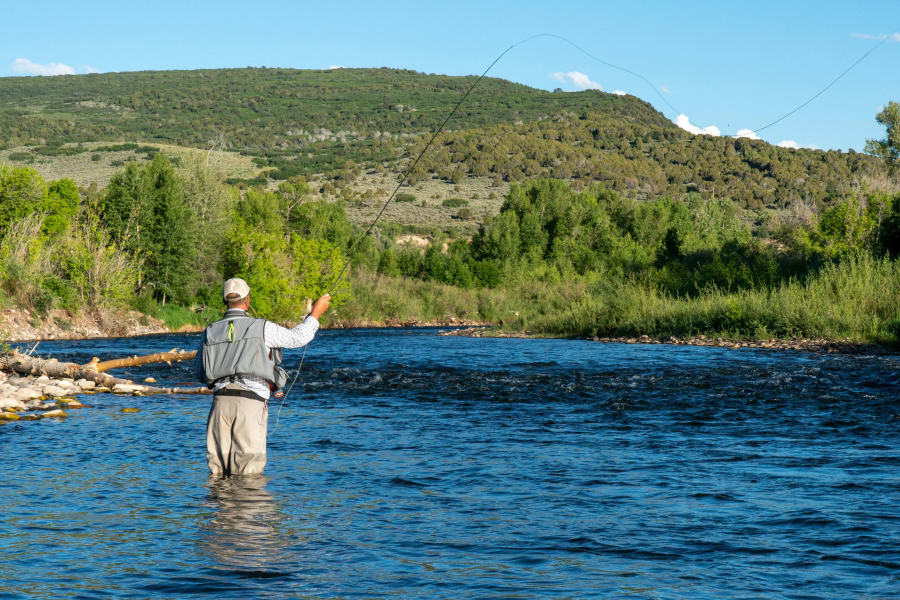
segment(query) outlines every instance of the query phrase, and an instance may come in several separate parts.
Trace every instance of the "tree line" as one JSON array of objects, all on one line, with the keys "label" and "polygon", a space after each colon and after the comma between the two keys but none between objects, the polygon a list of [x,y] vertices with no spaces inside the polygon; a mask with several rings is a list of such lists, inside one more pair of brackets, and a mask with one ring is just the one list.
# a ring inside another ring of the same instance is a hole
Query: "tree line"
[{"label": "tree line", "polygon": [[214,314],[221,305],[219,290],[223,278],[242,275],[259,294],[255,307],[264,315],[284,321],[296,319],[306,297],[317,297],[335,283],[334,298],[337,307],[348,297],[347,281],[332,282],[344,263],[343,252],[352,230],[342,208],[323,202],[302,202],[309,190],[302,181],[283,183],[276,194],[252,188],[242,196],[237,188],[228,185],[198,157],[184,159],[178,167],[158,153],[147,164],[130,163],[114,175],[106,189],[79,190],[72,181],[64,179],[47,184],[34,168],[0,166],[0,288],[7,299],[43,314],[56,307],[74,311],[132,307],[151,314],[166,306],[208,306]]},{"label": "tree line", "polygon": [[[263,317],[292,321],[303,299],[332,290],[336,309],[353,299],[356,283],[371,275],[390,281],[418,281],[474,290],[494,290],[493,296],[478,295],[481,314],[498,315],[485,298],[507,298],[506,302],[531,301],[540,313],[578,301],[576,314],[565,313],[566,325],[531,316],[531,323],[553,332],[609,330],[610,306],[626,310],[620,298],[652,298],[658,307],[685,305],[682,316],[713,297],[718,303],[713,323],[751,334],[760,326],[779,328],[779,315],[749,318],[746,313],[765,310],[765,294],[801,298],[803,286],[821,290],[821,298],[847,298],[845,315],[856,315],[860,301],[873,308],[880,321],[853,330],[886,333],[896,302],[890,298],[896,287],[896,259],[900,253],[900,195],[894,192],[853,188],[833,197],[817,212],[799,205],[763,219],[739,201],[697,192],[641,200],[600,183],[580,187],[559,179],[543,178],[512,185],[499,213],[485,221],[470,239],[437,230],[426,249],[398,243],[390,226],[376,228],[373,235],[361,237],[361,229],[350,224],[342,202],[309,201],[310,188],[301,176],[283,182],[274,190],[229,186],[197,155],[176,164],[159,153],[147,164],[128,163],[103,190],[80,190],[69,180],[47,182],[32,168],[0,166],[0,288],[7,299],[45,314],[53,306],[75,310],[130,306],[149,312],[168,305],[220,307],[218,288],[223,278],[243,275],[257,292],[254,304]],[[890,103],[879,116],[888,131],[884,139],[870,142],[884,160],[885,174],[896,170],[897,103]],[[704,327],[701,322],[683,318],[681,328]],[[794,326],[822,315],[792,316]],[[639,327],[643,317],[631,315],[628,327]],[[860,289],[875,290],[860,299],[852,295]]]}]

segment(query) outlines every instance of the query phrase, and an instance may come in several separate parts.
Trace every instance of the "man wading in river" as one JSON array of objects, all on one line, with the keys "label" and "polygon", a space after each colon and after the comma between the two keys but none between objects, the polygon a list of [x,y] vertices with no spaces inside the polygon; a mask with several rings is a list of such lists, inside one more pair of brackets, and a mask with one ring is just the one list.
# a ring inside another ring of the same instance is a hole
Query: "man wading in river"
[{"label": "man wading in river", "polygon": [[198,358],[198,376],[213,391],[214,396],[207,423],[207,461],[211,473],[221,475],[262,473],[266,462],[266,440],[269,396],[272,390],[280,390],[286,382],[286,373],[280,367],[282,348],[297,348],[310,343],[319,327],[318,318],[329,308],[330,296],[326,294],[317,300],[305,321],[290,330],[268,321],[252,318],[246,312],[250,306],[250,288],[242,278],[232,278],[223,283],[223,297],[227,310],[223,319],[212,324],[205,330]]}]

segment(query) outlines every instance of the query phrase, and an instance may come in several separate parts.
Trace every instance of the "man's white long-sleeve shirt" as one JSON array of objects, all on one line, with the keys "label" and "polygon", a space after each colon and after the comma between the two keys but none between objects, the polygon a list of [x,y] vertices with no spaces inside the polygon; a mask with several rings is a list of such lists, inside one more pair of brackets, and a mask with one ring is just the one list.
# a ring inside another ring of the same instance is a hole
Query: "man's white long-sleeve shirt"
[{"label": "man's white long-sleeve shirt", "polygon": [[[267,349],[280,348],[296,348],[304,346],[313,339],[320,325],[317,319],[309,315],[304,321],[291,329],[266,321],[264,329],[264,342]],[[251,391],[265,399],[269,399],[270,393],[269,384],[264,378],[246,375],[235,378],[234,383],[249,391]],[[229,309],[222,318],[230,318],[248,316],[245,312],[237,309]],[[223,379],[213,385],[212,389],[214,393],[232,382],[228,379]],[[202,381],[202,343],[197,358],[197,371]]]}]

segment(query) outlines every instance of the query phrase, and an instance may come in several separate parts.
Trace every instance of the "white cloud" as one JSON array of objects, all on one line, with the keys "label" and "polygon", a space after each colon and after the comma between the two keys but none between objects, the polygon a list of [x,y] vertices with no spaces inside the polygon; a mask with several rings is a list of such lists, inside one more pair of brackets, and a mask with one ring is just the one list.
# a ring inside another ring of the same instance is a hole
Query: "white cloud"
[{"label": "white cloud", "polygon": [[338,69],[342,69],[346,68],[345,66],[341,65],[331,65],[327,68],[330,70]]},{"label": "white cloud", "polygon": [[808,149],[815,150],[819,148],[815,144],[807,145],[799,145],[796,141],[792,140],[783,140],[777,144],[778,147],[794,149]]},{"label": "white cloud", "polygon": [[748,129],[740,129],[735,136],[738,138],[744,138],[756,140],[760,139],[756,133],[752,130]]},{"label": "white cloud", "polygon": [[90,74],[95,73],[100,73],[100,71],[94,67],[93,67],[89,65],[82,65],[82,70],[86,73]]},{"label": "white cloud", "polygon": [[58,75],[75,75],[75,69],[67,64],[51,62],[46,65],[33,62],[25,58],[17,58],[11,63],[11,67],[14,72],[32,75],[43,75],[47,76]]},{"label": "white cloud", "polygon": [[602,85],[591,80],[588,75],[577,71],[571,71],[566,73],[560,72],[552,73],[552,77],[562,82],[571,82],[571,84],[580,89],[588,89],[603,90]]},{"label": "white cloud", "polygon": [[702,128],[691,123],[686,115],[682,114],[679,114],[675,121],[676,125],[685,130],[693,134],[702,134],[716,136],[720,136],[720,131],[716,126],[712,125]]},{"label": "white cloud", "polygon": [[661,84],[660,89],[664,94],[670,95],[673,93],[670,88],[666,85],[662,85]]},{"label": "white cloud", "polygon": [[627,93],[621,90],[617,89],[610,92],[614,95],[621,96],[627,95]]},{"label": "white cloud", "polygon": [[896,32],[890,35],[884,34],[869,34],[851,33],[851,37],[862,39],[871,40],[881,40],[890,39],[896,42],[900,42],[900,32]]}]

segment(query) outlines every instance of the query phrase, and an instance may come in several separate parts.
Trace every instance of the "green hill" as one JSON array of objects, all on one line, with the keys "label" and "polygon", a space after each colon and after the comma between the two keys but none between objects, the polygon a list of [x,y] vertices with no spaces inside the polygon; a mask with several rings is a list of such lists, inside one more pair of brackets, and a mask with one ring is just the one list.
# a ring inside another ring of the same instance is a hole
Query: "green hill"
[{"label": "green hill", "polygon": [[[87,148],[60,145],[86,142],[132,142],[226,149],[252,156],[260,175],[229,174],[250,184],[319,174],[333,183],[319,186],[323,195],[352,200],[373,184],[365,180],[365,171],[388,175],[400,172],[404,159],[415,154],[475,80],[474,76],[456,77],[385,68],[317,70],[247,68],[237,69],[113,73],[69,76],[0,78],[0,150],[30,146],[29,150],[6,153],[8,161],[38,165],[46,157],[88,152]],[[814,210],[858,192],[897,189],[882,162],[863,154],[778,148],[762,141],[691,135],[675,126],[649,104],[633,96],[618,96],[596,91],[569,93],[544,91],[495,78],[484,79],[448,125],[448,130],[412,175],[413,184],[437,179],[453,185],[452,193],[478,193],[465,187],[475,179],[492,181],[493,189],[503,192],[511,182],[546,176],[567,180],[580,189],[596,182],[634,198],[681,197],[691,192],[733,198],[742,208],[783,210],[801,204]],[[422,200],[446,199],[448,191],[433,190]],[[382,178],[383,191],[390,189],[390,182]]]},{"label": "green hill", "polygon": [[[476,129],[442,134],[436,150],[426,155],[413,173],[413,181],[435,176],[451,182],[465,176],[492,176],[508,182],[547,177],[573,181],[579,188],[596,183],[635,198],[681,197],[692,192],[729,197],[743,207],[753,209],[783,209],[802,202],[813,209],[863,191],[872,191],[897,186],[887,182],[887,169],[883,161],[865,154],[777,147],[760,140],[693,135],[671,125],[648,124],[603,114],[586,112],[530,123],[492,125]],[[410,150],[415,155],[424,141]]]},{"label": "green hill", "polygon": [[[155,141],[182,145],[204,145],[221,134],[229,148],[243,150],[301,147],[315,141],[349,141],[392,135],[415,134],[434,130],[473,82],[475,77],[455,77],[384,68],[316,70],[249,68],[237,69],[113,73],[51,77],[0,77],[0,143],[7,146],[39,144],[48,141],[68,142],[110,140]],[[567,111],[598,111],[648,124],[665,125],[667,120],[647,103],[631,96],[617,96],[596,92],[552,93],[489,77],[481,83],[448,127],[463,129],[499,123],[536,120]]]}]

